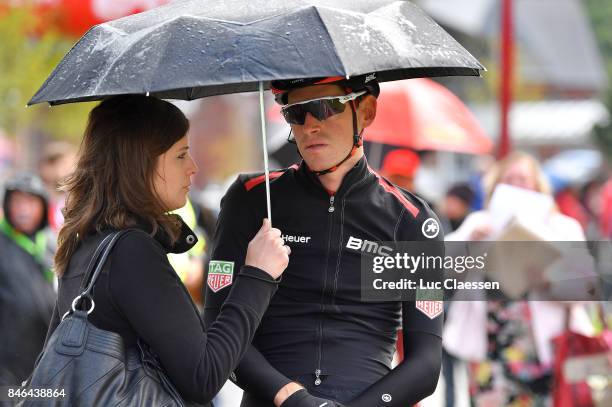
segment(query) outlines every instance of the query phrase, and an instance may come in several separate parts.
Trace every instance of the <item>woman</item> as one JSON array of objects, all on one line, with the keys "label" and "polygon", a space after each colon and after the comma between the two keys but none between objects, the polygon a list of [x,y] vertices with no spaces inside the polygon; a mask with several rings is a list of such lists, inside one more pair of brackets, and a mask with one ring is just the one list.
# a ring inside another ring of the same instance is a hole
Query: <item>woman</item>
[{"label": "woman", "polygon": [[[508,406],[543,406],[549,402],[553,358],[552,339],[564,329],[566,306],[560,303],[541,301],[458,301],[451,306],[444,334],[444,346],[449,353],[461,359],[476,362],[470,365],[470,390],[473,406],[501,405]],[[478,241],[495,239],[496,232],[491,212],[488,208],[495,190],[499,184],[505,184],[552,197],[549,185],[536,159],[526,153],[515,152],[496,164],[485,177],[486,209],[470,214],[456,231],[446,236],[446,241]],[[537,226],[546,231],[545,236],[553,236],[555,241],[584,241],[584,235],[579,223],[573,219],[563,215],[554,209]],[[584,308],[574,305],[572,311],[572,328],[587,333],[590,327]],[[465,342],[465,336],[470,338],[469,344]],[[546,283],[537,279],[534,283]]]},{"label": "woman", "polygon": [[167,260],[167,252],[179,253],[186,251],[196,243],[195,235],[178,216],[166,214],[185,205],[192,178],[197,168],[189,153],[187,135],[188,121],[178,108],[167,102],[149,96],[115,96],[104,101],[91,111],[75,171],[63,187],[68,199],[64,210],[65,222],[59,234],[55,265],[59,278],[59,295],[48,336],[52,333],[76,296],[84,273],[95,249],[109,231],[130,228],[137,229],[124,235],[114,248],[106,267],[96,282],[94,294],[95,309],[89,319],[97,328],[120,333],[127,347],[135,346],[138,339],[146,342],[158,357],[169,378],[185,400],[206,404],[219,390],[243,355],[276,288],[277,280],[288,264],[289,249],[284,244],[279,230],[271,228],[267,219],[249,245],[244,268],[234,271],[229,305],[224,308],[211,328],[206,332],[196,309],[185,288]]}]

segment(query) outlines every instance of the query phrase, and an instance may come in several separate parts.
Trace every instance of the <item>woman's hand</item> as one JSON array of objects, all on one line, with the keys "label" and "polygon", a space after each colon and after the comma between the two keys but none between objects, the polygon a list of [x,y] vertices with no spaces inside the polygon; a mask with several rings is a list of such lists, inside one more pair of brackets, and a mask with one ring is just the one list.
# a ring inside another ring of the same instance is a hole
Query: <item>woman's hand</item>
[{"label": "woman's hand", "polygon": [[493,231],[491,225],[484,223],[475,227],[470,234],[468,239],[471,241],[481,241],[486,239],[490,237]]},{"label": "woman's hand", "polygon": [[270,221],[267,218],[263,220],[263,225],[253,239],[249,242],[246,256],[245,265],[256,267],[264,271],[276,280],[280,276],[286,268],[289,260],[290,248],[284,244],[280,230],[271,227]]}]

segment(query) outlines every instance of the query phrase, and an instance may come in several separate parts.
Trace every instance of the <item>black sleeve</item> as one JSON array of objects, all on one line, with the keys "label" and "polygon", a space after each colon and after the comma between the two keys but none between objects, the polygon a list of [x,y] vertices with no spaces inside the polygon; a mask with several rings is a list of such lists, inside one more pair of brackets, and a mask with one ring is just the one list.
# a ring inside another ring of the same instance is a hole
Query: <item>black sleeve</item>
[{"label": "black sleeve", "polygon": [[[221,202],[221,210],[213,239],[211,260],[208,271],[209,277],[211,272],[211,265],[218,261],[231,262],[234,269],[238,268],[244,264],[248,243],[255,235],[261,226],[263,219],[256,215],[256,210],[250,205],[248,193],[239,178],[231,186]],[[266,400],[272,400],[278,391],[285,385],[291,381],[273,367],[254,346],[250,346],[235,371],[235,375],[232,379],[244,390]],[[219,310],[226,299],[229,287],[222,288],[215,292],[211,287],[211,283],[207,283],[205,298],[204,317],[206,325],[210,326],[218,318]]]},{"label": "black sleeve", "polygon": [[[442,351],[443,305],[442,301],[404,301],[402,305],[402,320],[404,359],[390,372],[371,386],[363,393],[347,405],[351,407],[372,407],[376,406],[395,407],[403,407],[415,404],[435,391],[441,368]],[[444,239],[439,220],[426,204],[423,203],[416,219],[404,211],[400,217],[396,228],[395,241],[419,241],[432,243],[429,253],[444,256]],[[423,235],[422,227],[425,222],[431,223],[433,218],[439,227],[437,236],[430,238]],[[424,270],[435,274],[434,278],[440,278],[442,270]],[[391,401],[383,401],[383,394],[386,399]]]},{"label": "black sleeve", "polygon": [[[434,255],[445,258],[444,234],[441,223],[436,215],[425,202],[421,202],[422,206],[418,216],[414,218],[406,214],[402,218],[403,224],[398,229],[395,237],[397,241],[412,241],[427,246],[420,248],[429,255]],[[409,332],[420,332],[427,333],[441,338],[443,327],[443,305],[442,301],[434,301],[435,306],[427,307],[426,311],[438,313],[433,319],[429,317],[417,307],[418,303],[414,301],[402,302],[402,327],[404,334],[404,341],[408,340]],[[440,281],[443,276],[444,269],[422,269],[415,274],[426,278],[432,281]],[[436,236],[430,238],[424,235],[422,226],[433,222],[439,228]],[[432,298],[442,299],[443,292],[427,292],[417,291],[416,298],[424,300]]]},{"label": "black sleeve", "polygon": [[[404,337],[405,354],[404,359],[399,365],[388,374],[368,388],[365,392],[347,404],[348,407],[404,407],[413,405],[433,393],[436,387],[440,371],[442,354],[441,338],[428,333],[412,332]],[[382,401],[385,399],[390,401]]]},{"label": "black sleeve", "polygon": [[112,302],[126,318],[140,339],[148,343],[158,356],[170,379],[185,399],[206,404],[219,391],[246,350],[277,286],[274,280],[261,270],[245,266],[238,275],[216,320],[206,332],[196,309],[185,288],[169,263],[162,247],[145,233],[128,233],[117,245],[113,253],[109,277]]}]

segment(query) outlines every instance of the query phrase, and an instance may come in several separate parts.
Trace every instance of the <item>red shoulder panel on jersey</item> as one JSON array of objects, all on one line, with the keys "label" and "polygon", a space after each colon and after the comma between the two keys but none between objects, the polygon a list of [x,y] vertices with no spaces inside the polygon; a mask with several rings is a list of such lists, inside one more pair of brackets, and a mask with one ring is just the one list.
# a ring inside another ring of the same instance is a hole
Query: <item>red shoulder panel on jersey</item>
[{"label": "red shoulder panel on jersey", "polygon": [[379,183],[383,188],[386,192],[390,193],[395,196],[406,209],[416,218],[419,213],[419,209],[405,197],[401,191],[394,185],[389,183],[384,179],[375,171],[369,166],[368,167],[370,172],[377,177]]},{"label": "red shoulder panel on jersey", "polygon": [[[244,186],[247,191],[249,191],[258,185],[265,181],[265,174],[258,176],[253,178],[245,182]],[[270,172],[269,175],[270,180],[276,179],[282,175],[286,170]],[[298,168],[297,164],[296,163],[287,169],[295,169],[294,170]]]}]

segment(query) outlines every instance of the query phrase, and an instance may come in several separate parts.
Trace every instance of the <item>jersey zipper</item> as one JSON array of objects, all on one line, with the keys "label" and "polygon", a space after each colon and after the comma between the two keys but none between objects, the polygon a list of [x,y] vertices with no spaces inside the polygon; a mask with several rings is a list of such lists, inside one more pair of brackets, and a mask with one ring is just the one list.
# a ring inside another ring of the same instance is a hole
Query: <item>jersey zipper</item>
[{"label": "jersey zipper", "polygon": [[[324,302],[324,297],[326,289],[329,257],[331,250],[331,241],[333,226],[333,214],[335,210],[334,204],[335,196],[331,194],[329,201],[328,213],[329,225],[328,231],[326,260],[325,265],[324,282],[321,297],[321,308],[322,316],[325,309]],[[322,337],[323,335],[322,318],[319,325],[317,336],[318,338],[317,359],[317,366],[315,370],[315,379],[314,383],[318,387],[321,383],[321,377],[320,379],[321,371],[322,349]]]},{"label": "jersey zipper", "polygon": [[333,196],[330,196],[330,205],[328,209],[328,212],[333,213],[335,210],[334,204],[335,196],[331,195]]},{"label": "jersey zipper", "polygon": [[332,300],[335,305],[335,298],[337,290],[338,280],[340,269],[340,265],[342,256],[342,252],[344,244],[343,240],[344,228],[344,200],[350,193],[354,188],[360,185],[366,181],[362,180],[357,183],[350,186],[347,190],[342,196],[342,201],[340,217],[340,239],[339,243],[337,260],[335,270],[333,290],[332,295]]}]

